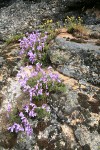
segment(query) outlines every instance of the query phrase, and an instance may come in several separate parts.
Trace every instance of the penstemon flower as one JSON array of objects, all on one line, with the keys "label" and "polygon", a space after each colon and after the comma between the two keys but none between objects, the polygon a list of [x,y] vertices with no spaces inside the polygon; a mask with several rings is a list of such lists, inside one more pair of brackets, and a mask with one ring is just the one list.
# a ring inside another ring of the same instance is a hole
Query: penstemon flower
[{"label": "penstemon flower", "polygon": [[41,58],[41,54],[43,55],[42,51],[43,51],[45,44],[45,43],[47,39],[47,35],[46,32],[44,36],[43,36],[37,31],[35,32],[34,32],[30,34],[27,33],[26,36],[26,38],[25,36],[22,40],[18,40],[20,41],[20,46],[21,50],[20,51],[20,55],[26,57],[24,56],[28,56],[29,57],[29,61],[33,64],[39,59],[41,60],[42,56]]},{"label": "penstemon flower", "polygon": [[15,123],[10,127],[7,129],[11,132],[19,133],[17,132],[21,131],[25,131],[24,130],[23,126],[16,123]]},{"label": "penstemon flower", "polygon": [[23,126],[24,130],[28,136],[32,135],[33,131],[33,130],[30,124],[29,123],[28,119],[24,116],[23,112],[20,112],[19,116],[20,116]]},{"label": "penstemon flower", "polygon": [[42,107],[42,109],[44,109],[48,112],[50,112],[50,108],[47,104],[43,104]]}]

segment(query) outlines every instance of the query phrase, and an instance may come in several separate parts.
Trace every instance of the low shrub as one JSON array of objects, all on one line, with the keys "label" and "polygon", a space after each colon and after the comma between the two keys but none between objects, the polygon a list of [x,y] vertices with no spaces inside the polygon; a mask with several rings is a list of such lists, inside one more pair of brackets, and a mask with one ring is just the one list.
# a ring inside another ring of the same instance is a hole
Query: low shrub
[{"label": "low shrub", "polygon": [[73,35],[74,32],[78,32],[82,34],[87,34],[87,30],[83,24],[83,21],[81,17],[76,18],[74,17],[68,17],[67,15],[67,18],[65,20],[66,25],[68,29],[67,30],[68,33],[72,33]]}]

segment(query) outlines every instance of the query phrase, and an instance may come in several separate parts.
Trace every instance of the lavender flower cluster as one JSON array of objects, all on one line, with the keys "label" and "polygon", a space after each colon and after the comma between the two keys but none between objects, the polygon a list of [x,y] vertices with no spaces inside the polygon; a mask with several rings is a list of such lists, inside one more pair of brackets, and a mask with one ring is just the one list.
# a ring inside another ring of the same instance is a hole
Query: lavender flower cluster
[{"label": "lavender flower cluster", "polygon": [[[19,115],[21,122],[20,124],[14,122],[14,124],[10,127],[8,127],[8,129],[10,132],[14,132],[17,133],[22,131],[27,132],[25,133],[29,136],[31,136],[33,132],[33,130],[27,118],[24,114],[25,113],[27,113],[30,118],[33,118],[37,116],[37,113],[35,111],[36,108],[41,109],[35,105],[36,104],[31,103],[28,105],[24,106],[23,111],[24,112],[20,112]],[[48,112],[50,112],[50,110],[49,106],[48,106],[45,104],[43,104],[41,108],[47,111]]]},{"label": "lavender flower cluster", "polygon": [[[56,74],[52,73],[51,68],[52,67],[48,67],[48,71],[50,72],[46,73],[42,68],[41,69],[42,65],[43,64],[37,63],[35,69],[32,70],[33,67],[31,66],[26,66],[26,68],[30,70],[30,74],[29,72],[25,70],[26,69],[22,67],[20,71],[18,72],[17,77],[21,86],[22,87],[24,92],[27,92],[25,91],[29,92],[30,97],[30,101],[32,101],[33,97],[35,99],[37,97],[44,95],[45,97],[49,96],[49,86],[53,89],[54,84],[55,86],[55,82],[61,83],[59,82],[61,82],[58,76],[58,74]],[[32,82],[32,86],[31,84]]]},{"label": "lavender flower cluster", "polygon": [[[21,131],[25,131],[27,135],[31,135],[33,132],[33,130],[27,118],[34,118],[38,115],[36,111],[34,111],[38,108],[40,108],[50,113],[50,108],[47,104],[43,104],[41,107],[37,107],[33,102],[34,99],[35,101],[38,96],[38,100],[40,100],[39,97],[44,96],[42,97],[47,98],[52,90],[56,83],[61,83],[61,81],[58,76],[58,75],[53,73],[52,71],[52,67],[48,67],[47,72],[44,71],[44,69],[42,69],[42,64],[38,62],[39,63],[36,63],[34,67],[32,65],[24,67],[21,67],[17,75],[17,77],[21,87],[22,87],[23,91],[29,93],[30,99],[30,104],[25,106],[24,106],[23,110],[24,111],[19,113],[19,118],[20,116],[21,123],[19,124],[15,122],[14,123],[11,127],[8,128],[9,131],[17,133]],[[24,54],[29,56],[29,59],[32,64],[39,58],[41,57],[41,54],[44,47],[44,43],[45,43],[47,38],[47,34],[45,34],[44,38],[41,34],[41,33],[38,32],[34,33],[34,32],[31,34],[27,34],[27,37],[25,37],[21,40],[20,41],[20,45],[21,49],[20,54],[22,57]],[[9,112],[10,114],[10,110],[8,108]]]},{"label": "lavender flower cluster", "polygon": [[20,46],[21,50],[20,51],[20,55],[25,57],[28,56],[29,60],[33,65],[34,63],[35,62],[41,60],[42,54],[43,56],[43,51],[47,37],[47,33],[46,31],[44,36],[41,35],[43,34],[37,31],[35,32],[34,32],[30,34],[27,33],[27,35],[26,33],[27,37],[25,37],[21,40],[19,40],[20,42]]}]

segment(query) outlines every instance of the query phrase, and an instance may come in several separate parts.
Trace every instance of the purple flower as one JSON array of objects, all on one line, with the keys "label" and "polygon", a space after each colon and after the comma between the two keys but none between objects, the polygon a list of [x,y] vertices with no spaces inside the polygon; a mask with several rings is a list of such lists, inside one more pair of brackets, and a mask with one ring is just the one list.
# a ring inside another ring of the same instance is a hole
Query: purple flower
[{"label": "purple flower", "polygon": [[16,123],[15,123],[10,127],[7,129],[11,132],[15,132],[18,133],[20,131],[24,131],[24,128],[22,127],[23,126]]},{"label": "purple flower", "polygon": [[38,90],[37,96],[38,94],[38,96],[43,94],[43,89]]},{"label": "purple flower", "polygon": [[34,111],[34,109],[32,109],[29,113],[30,118],[31,117],[35,117],[37,115]]},{"label": "purple flower", "polygon": [[42,46],[38,45],[40,46],[37,46],[37,50],[40,51],[42,51]]},{"label": "purple flower", "polygon": [[34,108],[38,107],[33,103],[30,103],[30,107],[31,106]]},{"label": "purple flower", "polygon": [[11,105],[12,104],[8,103],[7,110],[7,116],[9,119],[9,114],[11,111]]},{"label": "purple flower", "polygon": [[24,108],[25,112],[28,113],[29,111],[29,106],[27,104]]},{"label": "purple flower", "polygon": [[41,66],[43,65],[39,63],[37,63],[36,66],[36,71],[38,72],[42,70]]},{"label": "purple flower", "polygon": [[33,129],[32,128],[29,124],[25,126],[25,131],[28,136],[31,136],[33,132]]},{"label": "purple flower", "polygon": [[35,53],[33,54],[34,53],[30,50],[28,53],[29,59],[32,64],[36,61],[36,54]]},{"label": "purple flower", "polygon": [[[37,60],[37,57],[38,55],[41,60],[41,54],[40,56],[39,52],[40,54],[43,49],[45,44],[45,42],[47,38],[47,36],[46,32],[44,37],[40,35],[42,34],[37,31],[35,32],[34,32],[30,34],[27,33],[26,38],[25,36],[22,40],[18,40],[20,41],[20,49],[21,47],[20,53],[21,57],[24,53],[26,56],[27,52],[30,57],[29,58],[29,59],[32,64]],[[33,54],[29,52],[29,48],[33,53]],[[36,53],[37,49],[39,53],[36,55]]]},{"label": "purple flower", "polygon": [[44,109],[48,112],[50,112],[50,108],[47,104],[43,104],[42,107],[42,109]]},{"label": "purple flower", "polygon": [[14,132],[15,126],[13,124],[10,128],[9,126],[8,129],[10,132]]},{"label": "purple flower", "polygon": [[[29,106],[27,104],[24,108],[25,112],[27,112],[30,117],[34,117],[38,114],[35,113],[35,108],[36,108],[38,107],[34,104],[32,103],[31,102]],[[29,107],[30,106],[33,107],[29,109]],[[31,110],[30,111],[30,109],[31,109]]]},{"label": "purple flower", "polygon": [[7,111],[10,112],[11,110],[11,105],[12,104],[8,103]]},{"label": "purple flower", "polygon": [[21,117],[21,120],[25,119],[25,117],[23,113],[24,112],[20,112],[19,116]]},{"label": "purple flower", "polygon": [[50,66],[49,65],[48,70],[51,70],[53,68]]},{"label": "purple flower", "polygon": [[[24,112],[20,112],[19,115],[21,122],[20,124],[16,123],[15,123],[10,127],[7,129],[11,132],[15,132],[17,133],[20,131],[25,131],[27,135],[31,136],[30,135],[34,132],[33,131],[31,124],[29,122],[28,117],[33,118],[36,116],[37,116],[37,114],[34,110],[38,107],[33,103],[32,103],[32,99],[44,94],[44,96],[48,97],[49,95],[49,85],[51,90],[54,85],[54,84],[58,82],[58,83],[62,81],[58,78],[58,74],[54,74],[52,71],[52,67],[50,66],[48,67],[49,73],[46,73],[42,68],[42,64],[38,62],[39,63],[36,63],[35,67],[31,66],[21,67],[19,71],[18,72],[17,77],[21,87],[23,90],[23,91],[28,93],[30,97],[30,101],[31,103],[28,105],[24,106],[23,111]],[[39,58],[39,62],[40,61],[43,55],[42,53],[44,48],[47,37],[47,33],[45,31],[45,35],[43,38],[42,34],[37,31],[30,34],[27,33],[26,37],[25,37],[21,40],[20,41],[20,45],[21,51],[20,49],[20,54],[22,57],[26,57],[28,54],[29,60],[33,65]],[[44,104],[40,107],[48,112],[50,112],[50,107],[46,104]],[[11,108],[9,104],[8,105],[8,114],[11,110]],[[28,81],[32,81],[32,84],[30,85]]]}]

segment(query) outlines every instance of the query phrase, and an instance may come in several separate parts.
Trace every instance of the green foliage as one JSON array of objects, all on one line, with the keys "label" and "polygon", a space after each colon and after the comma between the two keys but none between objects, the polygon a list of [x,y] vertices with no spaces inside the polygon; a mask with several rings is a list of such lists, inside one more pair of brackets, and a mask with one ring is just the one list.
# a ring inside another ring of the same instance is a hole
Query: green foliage
[{"label": "green foliage", "polygon": [[25,35],[23,34],[16,34],[18,35],[14,35],[10,38],[6,40],[7,45],[11,43],[17,43],[19,39],[23,38]]},{"label": "green foliage", "polygon": [[[38,96],[34,96],[33,99],[34,100],[46,100],[47,98],[46,93],[45,95],[46,91],[48,91],[50,93],[61,92],[65,92],[66,89],[65,84],[61,83],[63,82],[54,81],[53,83],[52,79],[50,79],[49,75],[48,78],[47,82],[48,90],[46,89],[46,85],[41,81],[43,92],[43,94]],[[42,75],[43,76],[41,72],[39,72],[38,75],[33,78],[34,77],[30,78],[29,79],[27,82],[27,83],[31,88],[35,86],[37,83],[37,81],[39,81],[41,77],[42,79]]]},{"label": "green foliage", "polygon": [[37,113],[37,117],[40,119],[44,119],[44,117],[50,118],[48,117],[50,117],[50,113],[45,110],[46,109],[40,108],[36,108],[35,111]]},{"label": "green foliage", "polygon": [[74,17],[68,17],[68,15],[66,20],[65,18],[65,24],[66,24],[68,29],[67,32],[71,33],[75,33],[73,32],[77,31],[81,33],[85,33],[86,28],[84,26],[82,23],[83,23],[83,21],[81,17],[76,18]]},{"label": "green foliage", "polygon": [[41,61],[43,65],[43,66],[47,66],[49,62],[49,59],[47,59],[48,55],[47,56],[47,52],[50,46],[50,41],[54,39],[57,35],[59,32],[59,31],[55,29],[59,28],[59,24],[57,23],[53,23],[53,20],[43,20],[43,23],[41,25],[37,26],[37,29],[41,31],[44,37],[45,30],[48,34],[48,35],[45,45],[43,52]]},{"label": "green foliage", "polygon": [[[47,97],[45,93],[42,95],[34,96],[33,98],[33,102],[37,105],[39,106],[44,103],[46,103],[46,101]],[[35,103],[35,101],[36,101],[36,102]]]},{"label": "green foliage", "polygon": [[39,71],[38,75],[33,78],[33,77],[28,79],[27,83],[30,87],[34,87],[37,83],[38,80],[42,77],[42,73],[40,72]]},{"label": "green foliage", "polygon": [[12,123],[13,125],[14,122],[19,123],[21,122],[21,120],[19,116],[19,112],[17,108],[15,108],[11,113],[10,111],[9,118],[10,123]]},{"label": "green foliage", "polygon": [[64,84],[62,82],[58,83],[60,82],[54,82],[54,85],[52,87],[52,82],[48,82],[48,86],[49,90],[50,93],[61,92],[65,92],[66,88]]}]

